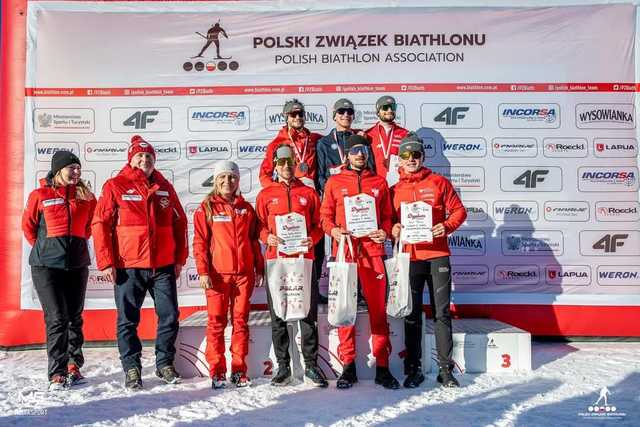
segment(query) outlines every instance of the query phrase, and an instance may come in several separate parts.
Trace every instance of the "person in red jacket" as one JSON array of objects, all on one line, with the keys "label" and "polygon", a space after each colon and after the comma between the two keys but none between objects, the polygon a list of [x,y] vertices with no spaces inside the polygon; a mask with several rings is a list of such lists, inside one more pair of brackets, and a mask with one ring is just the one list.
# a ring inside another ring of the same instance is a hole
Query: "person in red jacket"
[{"label": "person in red jacket", "polygon": [[395,122],[397,106],[395,99],[390,96],[386,95],[379,98],[376,103],[376,110],[379,121],[372,127],[364,132],[371,143],[371,148],[375,161],[377,174],[387,179],[389,185],[393,185],[397,182],[398,178],[396,169],[399,163],[398,156],[398,149],[400,141],[408,134],[408,130],[404,129]]},{"label": "person in red jacket", "polygon": [[[358,266],[358,274],[362,287],[363,294],[368,306],[371,329],[373,353],[377,364],[375,382],[391,389],[397,389],[400,385],[388,369],[388,365],[391,348],[385,305],[386,295],[386,276],[383,258],[385,254],[384,242],[391,231],[392,210],[389,190],[385,179],[371,172],[367,166],[369,141],[360,135],[352,135],[346,140],[347,164],[340,173],[330,177],[325,188],[321,209],[321,223],[323,230],[333,238],[334,256],[337,251],[337,245],[342,235],[352,235],[352,230],[348,230],[345,211],[345,197],[366,196],[373,197],[376,210],[378,229],[363,237],[351,237],[355,253],[353,254]],[[355,326],[339,328],[339,356],[344,368],[337,382],[337,388],[350,388],[357,380],[355,362]]]},{"label": "person in red jacket", "polygon": [[84,338],[82,329],[83,321],[82,317],[88,277],[88,267],[91,263],[87,243],[91,233],[90,226],[96,203],[95,197],[81,179],[81,164],[77,156],[67,151],[57,151],[52,158],[50,172],[40,182],[40,187],[30,193],[22,218],[22,228],[25,238],[32,247],[29,258],[33,284],[42,306],[46,328],[49,390],[60,390],[77,383],[83,378],[79,370],[84,363],[82,348]]},{"label": "person in red jacket", "polygon": [[311,132],[304,127],[305,123],[305,108],[303,104],[295,98],[286,102],[283,108],[283,113],[287,123],[278,133],[274,139],[268,144],[265,156],[260,168],[259,177],[262,187],[266,187],[274,182],[274,154],[276,149],[281,145],[290,145],[295,155],[294,175],[301,180],[304,184],[314,188],[317,171],[316,148],[317,141],[321,138],[321,135]]},{"label": "person in red jacket", "polygon": [[[303,253],[305,258],[314,259],[313,246],[319,242],[323,235],[320,225],[320,200],[315,191],[302,183],[293,176],[294,166],[294,153],[290,146],[282,145],[275,151],[274,160],[278,181],[260,191],[256,201],[256,209],[260,224],[260,240],[267,245],[266,258],[273,259],[280,257],[298,257],[300,253],[290,254],[278,253],[278,245],[283,241],[277,236],[276,217],[294,213],[304,216],[306,225],[307,239],[300,243],[307,248]],[[302,351],[305,363],[305,380],[319,387],[328,387],[328,382],[317,364],[318,346],[317,313],[318,291],[317,282],[312,284],[311,306],[307,317],[299,321],[302,340]],[[279,370],[270,382],[275,386],[284,386],[291,382],[290,356],[288,350],[290,339],[287,329],[287,322],[277,317],[273,309],[272,296],[267,292],[270,310],[272,330],[272,339]]]},{"label": "person in red jacket", "polygon": [[[391,188],[395,218],[401,218],[401,205],[423,201],[432,207],[432,242],[420,242],[404,246],[410,254],[410,283],[412,295],[412,313],[405,318],[405,341],[407,354],[404,360],[406,378],[403,386],[410,388],[418,387],[424,380],[421,364],[421,357],[423,292],[426,281],[428,287],[431,307],[435,324],[435,333],[439,370],[437,379],[444,387],[458,387],[459,383],[452,374],[453,364],[451,357],[453,347],[450,310],[451,276],[447,236],[455,231],[466,219],[466,210],[451,183],[447,178],[434,173],[422,164],[424,157],[423,143],[419,136],[412,133],[403,139],[399,147],[400,161],[400,182]],[[391,231],[393,236],[397,241],[401,236],[402,224],[398,220]]]},{"label": "person in red jacket", "polygon": [[248,353],[249,339],[248,319],[250,307],[250,298],[254,288],[254,284],[261,285],[264,268],[264,263],[258,240],[259,228],[254,208],[239,194],[240,175],[238,165],[230,161],[220,161],[215,164],[213,172],[214,182],[213,190],[206,197],[194,214],[194,229],[193,252],[201,286],[205,289],[208,314],[206,355],[214,389],[226,387],[226,370],[224,330],[227,324],[227,315],[230,306],[232,329],[231,341],[232,367],[231,382],[238,387],[245,387],[250,385],[245,359]]},{"label": "person in red jacket", "polygon": [[174,370],[175,346],[179,323],[179,315],[176,283],[188,254],[186,231],[187,219],[174,188],[155,168],[155,151],[151,145],[137,135],[132,138],[128,153],[128,164],[114,177],[105,182],[96,210],[92,226],[97,265],[107,279],[115,283],[115,301],[117,309],[117,338],[121,361],[126,375],[125,386],[133,390],[142,389],[140,356],[143,349],[136,330],[140,320],[140,310],[147,292],[152,296],[158,320],[155,350],[156,358],[156,375],[168,383],[179,383],[179,374]]}]

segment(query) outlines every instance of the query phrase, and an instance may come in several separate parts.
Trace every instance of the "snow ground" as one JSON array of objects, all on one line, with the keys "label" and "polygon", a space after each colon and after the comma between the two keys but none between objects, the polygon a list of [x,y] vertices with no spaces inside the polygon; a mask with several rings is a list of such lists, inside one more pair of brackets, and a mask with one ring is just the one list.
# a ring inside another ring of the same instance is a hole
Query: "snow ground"
[{"label": "snow ground", "polygon": [[[457,426],[563,426],[640,425],[640,343],[532,343],[533,372],[515,375],[459,374],[461,389],[441,389],[431,374],[419,389],[391,391],[385,390],[369,381],[362,381],[350,390],[336,390],[333,381],[329,389],[321,390],[302,384],[281,389],[271,387],[266,379],[256,379],[252,388],[213,391],[207,378],[188,379],[179,385],[164,385],[153,375],[153,349],[145,346],[143,361],[144,392],[125,392],[116,348],[94,348],[85,350],[86,364],[82,371],[89,381],[68,391],[49,393],[47,389],[45,350],[0,352],[0,365],[4,374],[0,379],[0,425],[38,426],[51,425],[148,426],[181,425],[267,426],[356,426],[363,425],[423,426],[434,425]],[[614,415],[595,417],[587,408],[594,404],[604,386],[610,390],[609,405],[617,407]]]}]

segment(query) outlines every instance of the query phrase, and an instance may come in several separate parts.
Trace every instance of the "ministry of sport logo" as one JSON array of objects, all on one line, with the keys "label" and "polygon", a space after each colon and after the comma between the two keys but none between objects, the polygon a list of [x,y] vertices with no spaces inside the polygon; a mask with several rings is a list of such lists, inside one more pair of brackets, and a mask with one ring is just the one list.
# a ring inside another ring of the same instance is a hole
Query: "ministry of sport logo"
[{"label": "ministry of sport logo", "polygon": [[195,31],[195,40],[199,40],[199,47],[197,52],[181,65],[185,72],[190,72],[194,71],[199,72],[205,71],[210,72],[218,71],[222,72],[227,71],[237,71],[239,68],[239,61],[232,60],[232,56],[223,56],[221,49],[221,35],[225,40],[229,39],[229,35],[218,20],[215,24],[212,24],[205,34],[199,31]]},{"label": "ministry of sport logo", "polygon": [[623,412],[616,406],[611,397],[615,394],[609,390],[605,385],[599,391],[597,399],[592,404],[588,405],[585,412],[579,412],[578,415],[583,418],[596,418],[600,419],[605,418],[621,418],[626,417],[627,414]]}]

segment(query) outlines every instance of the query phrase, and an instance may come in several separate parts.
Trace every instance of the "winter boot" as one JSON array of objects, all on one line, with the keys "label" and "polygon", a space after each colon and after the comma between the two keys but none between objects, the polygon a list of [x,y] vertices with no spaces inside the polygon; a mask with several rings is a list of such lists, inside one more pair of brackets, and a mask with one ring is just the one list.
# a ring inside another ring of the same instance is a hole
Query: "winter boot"
[{"label": "winter boot", "polygon": [[143,388],[141,377],[141,372],[139,368],[133,368],[126,370],[125,385],[127,389],[136,391]]},{"label": "winter boot", "polygon": [[251,385],[251,381],[247,375],[243,372],[234,372],[231,376],[231,383],[233,383],[236,387],[240,388],[247,387]]},{"label": "winter boot", "polygon": [[338,389],[346,389],[351,388],[354,384],[358,382],[356,370],[355,362],[353,362],[343,367],[343,371],[337,381],[336,385]]},{"label": "winter boot", "polygon": [[289,385],[293,379],[291,375],[291,370],[289,364],[283,365],[278,365],[278,370],[275,376],[272,377],[270,385],[278,387]]},{"label": "winter boot", "polygon": [[439,372],[436,379],[444,387],[451,388],[460,387],[459,383],[452,373],[453,369],[453,364],[448,366],[440,366]]},{"label": "winter boot", "polygon": [[170,384],[179,384],[181,378],[179,374],[175,369],[173,365],[169,365],[162,368],[156,370],[156,376],[162,379],[165,383]]},{"label": "winter boot", "polygon": [[388,368],[389,367],[376,367],[375,384],[381,385],[385,388],[394,390],[399,388],[400,386],[399,382],[395,379]]},{"label": "winter boot", "polygon": [[304,381],[313,385],[317,387],[324,388],[328,386],[328,382],[323,372],[317,365],[313,364],[306,365],[304,376]]}]

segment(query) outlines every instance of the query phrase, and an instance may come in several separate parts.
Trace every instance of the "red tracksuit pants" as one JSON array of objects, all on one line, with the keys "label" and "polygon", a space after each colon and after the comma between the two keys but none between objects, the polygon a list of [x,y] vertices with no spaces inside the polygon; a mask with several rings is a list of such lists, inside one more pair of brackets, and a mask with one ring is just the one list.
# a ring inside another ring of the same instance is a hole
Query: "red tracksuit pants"
[{"label": "red tracksuit pants", "polygon": [[[371,331],[373,353],[378,367],[388,367],[391,346],[389,338],[389,329],[386,312],[386,276],[384,264],[382,257],[373,257],[369,258],[357,257],[358,275],[362,288],[363,295],[368,305],[369,318]],[[353,362],[356,357],[356,335],[355,326],[338,328],[339,342],[338,355],[344,366]]]},{"label": "red tracksuit pants", "polygon": [[250,308],[250,299],[254,286],[254,274],[248,275],[221,274],[211,277],[212,288],[206,290],[207,308],[208,312],[206,358],[210,368],[211,377],[226,373],[225,342],[224,332],[228,322],[227,315],[230,307],[232,330],[230,351],[232,356],[232,372],[241,372],[246,373],[247,369],[245,359],[248,353],[249,341],[249,334],[248,319]]}]

